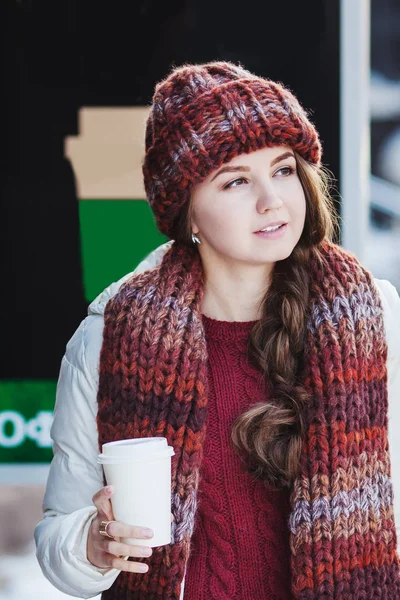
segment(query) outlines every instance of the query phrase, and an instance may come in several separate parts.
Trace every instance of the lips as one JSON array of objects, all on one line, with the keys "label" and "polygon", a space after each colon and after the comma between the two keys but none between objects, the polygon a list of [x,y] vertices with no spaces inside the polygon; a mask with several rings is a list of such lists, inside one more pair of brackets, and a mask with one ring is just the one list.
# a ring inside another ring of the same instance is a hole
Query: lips
[{"label": "lips", "polygon": [[253,232],[256,233],[257,233],[268,227],[274,227],[279,225],[284,225],[288,222],[280,221],[274,221],[276,222],[271,222],[265,225],[257,231]]}]

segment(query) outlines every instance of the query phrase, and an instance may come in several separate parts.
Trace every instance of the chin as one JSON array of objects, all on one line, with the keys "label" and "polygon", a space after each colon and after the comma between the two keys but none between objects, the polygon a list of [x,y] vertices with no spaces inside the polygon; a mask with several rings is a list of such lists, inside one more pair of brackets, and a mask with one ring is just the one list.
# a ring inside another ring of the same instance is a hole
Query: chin
[{"label": "chin", "polygon": [[289,257],[292,253],[295,246],[292,244],[282,244],[282,247],[270,248],[269,247],[268,251],[262,254],[263,255],[259,254],[259,258],[260,262],[275,262],[284,260]]}]

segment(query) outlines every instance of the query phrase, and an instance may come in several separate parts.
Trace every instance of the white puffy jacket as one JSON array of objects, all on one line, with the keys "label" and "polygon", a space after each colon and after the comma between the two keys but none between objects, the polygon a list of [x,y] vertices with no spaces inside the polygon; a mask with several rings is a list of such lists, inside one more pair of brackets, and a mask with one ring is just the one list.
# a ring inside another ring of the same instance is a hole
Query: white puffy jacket
[{"label": "white puffy jacket", "polygon": [[[103,485],[101,466],[97,463],[98,447],[98,436],[96,424],[99,356],[102,342],[103,316],[105,306],[110,297],[116,294],[121,284],[134,273],[143,272],[161,262],[163,254],[173,242],[169,241],[155,249],[135,270],[107,287],[89,306],[88,315],[81,323],[67,345],[61,364],[57,388],[53,424],[51,430],[54,455],[50,468],[43,505],[44,516],[34,529],[38,560],[46,577],[62,592],[83,598],[93,597],[110,587],[120,572],[116,569],[99,569],[89,562],[86,555],[87,533],[96,511],[91,498]],[[382,298],[388,349],[389,435],[394,489],[395,519],[400,550],[400,436],[394,434],[400,425],[400,299],[395,288],[389,281],[374,279]],[[183,584],[181,598],[185,596]]]}]

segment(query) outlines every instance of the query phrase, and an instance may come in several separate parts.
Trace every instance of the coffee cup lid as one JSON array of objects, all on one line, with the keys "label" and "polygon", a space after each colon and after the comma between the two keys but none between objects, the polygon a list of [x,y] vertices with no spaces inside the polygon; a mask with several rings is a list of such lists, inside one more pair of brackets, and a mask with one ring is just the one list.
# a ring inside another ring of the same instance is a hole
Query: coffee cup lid
[{"label": "coffee cup lid", "polygon": [[98,462],[102,464],[108,464],[123,463],[133,461],[155,460],[174,455],[175,453],[172,446],[168,446],[167,438],[163,437],[152,437],[148,438],[134,438],[110,442],[102,445],[102,452],[98,457]]}]

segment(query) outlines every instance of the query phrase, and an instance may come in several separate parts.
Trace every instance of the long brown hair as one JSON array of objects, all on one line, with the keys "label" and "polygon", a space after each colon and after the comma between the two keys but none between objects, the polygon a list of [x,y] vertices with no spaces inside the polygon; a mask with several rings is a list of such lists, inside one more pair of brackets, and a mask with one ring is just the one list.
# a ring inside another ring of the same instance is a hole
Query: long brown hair
[{"label": "long brown hair", "polygon": [[[254,404],[237,418],[232,428],[232,439],[235,450],[246,463],[248,468],[256,477],[265,480],[272,488],[279,489],[290,486],[298,473],[301,446],[304,433],[303,408],[308,399],[307,391],[299,380],[305,342],[307,315],[309,303],[309,260],[311,248],[318,258],[318,248],[324,240],[334,241],[339,225],[330,191],[332,180],[330,171],[324,167],[309,163],[295,151],[297,170],[305,195],[306,203],[305,223],[300,239],[289,257],[275,263],[269,287],[261,302],[261,318],[252,329],[248,342],[249,360],[258,367],[265,377],[272,395],[266,402]],[[191,226],[193,207],[190,201],[181,212],[172,237],[177,241],[192,245]]]}]

